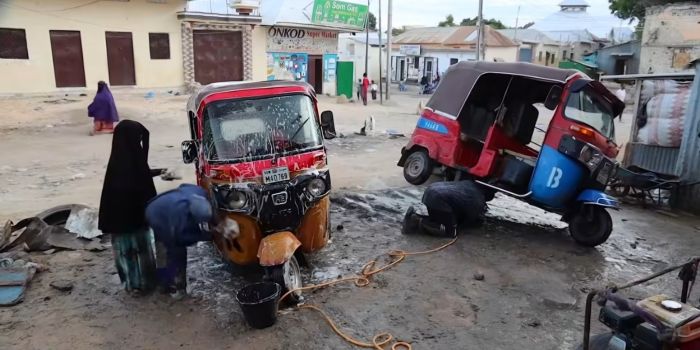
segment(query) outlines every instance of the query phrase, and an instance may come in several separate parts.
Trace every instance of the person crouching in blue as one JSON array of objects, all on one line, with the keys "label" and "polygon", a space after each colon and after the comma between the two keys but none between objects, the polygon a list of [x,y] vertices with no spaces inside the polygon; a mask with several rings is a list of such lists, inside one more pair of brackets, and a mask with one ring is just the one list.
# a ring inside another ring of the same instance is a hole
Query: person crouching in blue
[{"label": "person crouching in blue", "polygon": [[[198,186],[189,184],[182,184],[177,188],[163,193],[155,197],[147,206],[145,215],[148,223],[153,230],[156,244],[156,275],[162,292],[169,294],[174,298],[180,299],[186,295],[186,285],[187,247],[201,241],[212,241],[212,235],[211,228],[216,227],[217,221],[215,211],[208,197],[206,190]],[[228,231],[223,233],[228,236],[233,233]]]}]

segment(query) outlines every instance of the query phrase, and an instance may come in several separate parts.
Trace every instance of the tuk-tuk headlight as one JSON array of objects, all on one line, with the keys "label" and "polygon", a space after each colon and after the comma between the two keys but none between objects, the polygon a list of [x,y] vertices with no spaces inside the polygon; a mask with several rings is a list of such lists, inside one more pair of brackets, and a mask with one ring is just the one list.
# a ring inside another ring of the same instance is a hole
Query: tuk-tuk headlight
[{"label": "tuk-tuk headlight", "polygon": [[596,148],[589,145],[585,145],[581,150],[579,156],[579,160],[583,163],[592,171],[596,169],[604,158],[604,155]]},{"label": "tuk-tuk headlight", "polygon": [[232,209],[237,210],[241,209],[245,207],[247,203],[247,197],[245,192],[233,190],[228,195],[226,198],[227,205]]},{"label": "tuk-tuk headlight", "polygon": [[310,181],[307,186],[307,190],[312,196],[317,197],[318,197],[322,195],[326,192],[326,183],[321,178],[317,178]]}]

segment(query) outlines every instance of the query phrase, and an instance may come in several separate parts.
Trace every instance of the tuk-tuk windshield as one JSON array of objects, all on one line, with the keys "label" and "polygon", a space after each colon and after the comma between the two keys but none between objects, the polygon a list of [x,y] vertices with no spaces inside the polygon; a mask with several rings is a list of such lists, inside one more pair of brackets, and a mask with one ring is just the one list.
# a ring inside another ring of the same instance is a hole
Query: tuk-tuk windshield
[{"label": "tuk-tuk windshield", "polygon": [[588,86],[579,91],[570,93],[564,113],[567,118],[583,123],[595,129],[609,139],[614,141],[614,117],[611,106],[591,89]]},{"label": "tuk-tuk windshield", "polygon": [[210,161],[232,161],[244,158],[253,160],[275,155],[287,155],[301,152],[307,149],[321,146],[322,142],[313,102],[309,96],[300,94],[253,99],[216,101],[208,105],[204,111],[203,128],[203,143],[205,154]]}]

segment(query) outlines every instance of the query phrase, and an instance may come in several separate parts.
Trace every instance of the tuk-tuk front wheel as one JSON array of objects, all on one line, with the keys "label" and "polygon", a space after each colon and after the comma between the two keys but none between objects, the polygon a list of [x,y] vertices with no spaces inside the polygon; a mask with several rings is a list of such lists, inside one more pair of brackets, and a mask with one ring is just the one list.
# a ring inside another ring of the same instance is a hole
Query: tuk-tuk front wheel
[{"label": "tuk-tuk front wheel", "polygon": [[[303,286],[302,282],[301,271],[297,258],[293,255],[288,261],[281,265],[266,267],[266,280],[277,283],[281,286],[281,293],[280,297],[289,291],[299,288]],[[295,291],[286,297],[283,303],[294,305],[298,303],[301,299],[301,291]]]},{"label": "tuk-tuk front wheel", "polygon": [[583,205],[577,212],[571,215],[569,222],[569,230],[573,239],[579,244],[590,247],[594,247],[603,243],[608,239],[612,231],[613,223],[610,214],[602,207],[594,205]]},{"label": "tuk-tuk front wheel", "polygon": [[425,150],[421,149],[416,151],[415,151],[408,156],[404,164],[404,177],[406,181],[414,185],[420,185],[426,182],[432,174],[434,165],[428,154]]}]

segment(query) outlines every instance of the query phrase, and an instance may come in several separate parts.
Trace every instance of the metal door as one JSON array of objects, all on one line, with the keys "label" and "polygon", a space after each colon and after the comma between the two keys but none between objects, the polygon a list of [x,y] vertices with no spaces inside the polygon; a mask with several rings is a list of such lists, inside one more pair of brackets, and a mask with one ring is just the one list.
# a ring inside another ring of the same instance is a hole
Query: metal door
[{"label": "metal door", "polygon": [[434,68],[435,63],[435,59],[433,58],[425,58],[424,61],[424,76],[426,76],[432,81],[434,75],[435,67]]},{"label": "metal door", "polygon": [[336,74],[337,94],[346,96],[348,99],[352,99],[353,95],[353,91],[354,81],[353,77],[354,75],[354,62],[338,62],[336,66]]},{"label": "metal door", "polygon": [[532,62],[533,56],[533,52],[532,48],[528,47],[523,47],[519,49],[519,52],[518,61],[523,62]]},{"label": "metal door", "polygon": [[50,30],[50,42],[51,46],[56,87],[85,87],[86,83],[83,57],[81,39],[79,31],[64,31]]},{"label": "metal door", "polygon": [[132,35],[130,32],[106,32],[107,59],[110,85],[136,85]]},{"label": "metal door", "polygon": [[207,84],[215,82],[230,81],[243,81],[242,36],[241,31],[224,31],[194,30],[193,35],[194,61],[195,81],[201,84]]}]

